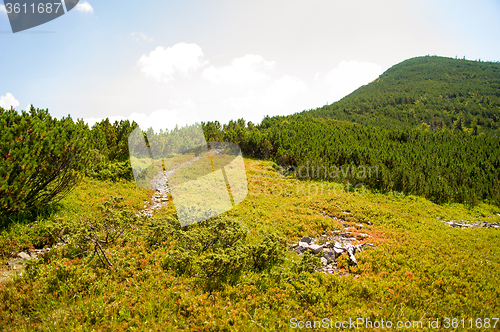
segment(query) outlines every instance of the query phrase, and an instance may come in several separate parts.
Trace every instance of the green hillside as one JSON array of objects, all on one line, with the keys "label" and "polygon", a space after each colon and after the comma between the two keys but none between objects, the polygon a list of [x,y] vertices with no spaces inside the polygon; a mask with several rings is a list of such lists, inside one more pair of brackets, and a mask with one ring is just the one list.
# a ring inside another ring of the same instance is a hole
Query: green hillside
[{"label": "green hillside", "polygon": [[500,127],[500,62],[481,62],[432,56],[409,59],[391,67],[372,83],[361,87],[338,102],[310,111],[306,111],[301,114],[378,126],[385,126],[392,129],[405,129],[417,127],[425,123],[433,130],[437,130],[445,126],[450,129],[467,130],[474,133],[497,131]]}]

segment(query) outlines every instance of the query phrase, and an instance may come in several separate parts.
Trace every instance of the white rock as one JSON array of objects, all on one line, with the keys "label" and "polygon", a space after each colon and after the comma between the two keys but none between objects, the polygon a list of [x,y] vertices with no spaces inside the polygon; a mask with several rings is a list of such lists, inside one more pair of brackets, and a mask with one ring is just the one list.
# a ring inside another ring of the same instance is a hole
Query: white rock
[{"label": "white rock", "polygon": [[342,248],[334,247],[333,250],[334,251],[336,256],[337,256],[341,255],[344,251],[344,249]]},{"label": "white rock", "polygon": [[307,248],[309,247],[309,244],[305,242],[300,242],[299,240],[298,245],[302,247]]},{"label": "white rock", "polygon": [[17,256],[25,260],[27,260],[31,259],[31,256],[28,254],[24,252],[19,252]]},{"label": "white rock", "polygon": [[326,266],[328,263],[327,259],[325,257],[321,257],[321,261],[324,266]]},{"label": "white rock", "polygon": [[357,261],[354,255],[355,251],[356,250],[354,246],[349,246],[347,251],[348,251],[349,256],[351,260],[354,264],[357,264]]},{"label": "white rock", "polygon": [[308,249],[312,251],[315,255],[316,254],[322,251],[324,247],[319,245],[313,244],[311,245],[309,245]]}]

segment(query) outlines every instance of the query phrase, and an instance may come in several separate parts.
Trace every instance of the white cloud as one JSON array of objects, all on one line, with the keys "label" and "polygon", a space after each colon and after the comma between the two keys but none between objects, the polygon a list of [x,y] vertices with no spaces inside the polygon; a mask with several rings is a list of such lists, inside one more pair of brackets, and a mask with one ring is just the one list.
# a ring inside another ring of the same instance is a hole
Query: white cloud
[{"label": "white cloud", "polygon": [[0,5],[0,12],[7,13],[5,6],[6,5]]},{"label": "white cloud", "polygon": [[290,99],[298,94],[306,92],[308,89],[306,83],[296,77],[286,75],[278,79],[273,84],[266,92],[270,97],[275,98],[276,101],[284,101]]},{"label": "white cloud", "polygon": [[373,63],[353,61],[342,61],[339,66],[328,73],[324,79],[324,81],[328,86],[329,91],[327,97],[329,102],[333,102],[338,100],[357,89],[361,86],[369,83],[377,78],[382,72],[382,66]]},{"label": "white cloud", "polygon": [[12,107],[16,107],[20,105],[19,101],[15,99],[15,97],[10,93],[8,93],[4,96],[0,96],[0,107],[4,108],[5,109],[9,109]]},{"label": "white cloud", "polygon": [[232,119],[243,118],[248,121],[256,122],[260,122],[264,116],[285,115],[300,111],[307,105],[308,93],[309,91],[306,83],[296,77],[285,75],[271,82],[268,88],[243,89],[239,94],[235,93],[230,95],[222,95],[220,100],[216,105],[212,105],[211,110],[218,112],[218,116],[217,120],[224,123]]},{"label": "white cloud", "polygon": [[[113,124],[116,121],[125,120],[134,121],[139,125],[141,129],[145,130],[152,127],[154,131],[158,132],[167,129],[171,130],[177,126],[181,127],[188,124],[192,124],[200,121],[191,114],[188,115],[183,111],[176,109],[171,110],[161,109],[150,113],[152,114],[147,115],[143,113],[132,113],[129,117],[117,116],[109,117],[109,121]],[[104,118],[83,118],[84,122],[91,126],[98,122],[104,120]]]},{"label": "white cloud", "polygon": [[85,13],[89,13],[93,14],[94,12],[94,10],[92,6],[86,1],[80,1],[76,7],[74,8],[80,12]]},{"label": "white cloud", "polygon": [[134,37],[135,35],[135,40],[138,41],[141,39],[145,41],[150,42],[154,41],[153,38],[151,38],[144,34],[139,32],[132,32],[130,35]]},{"label": "white cloud", "polygon": [[[202,67],[208,62],[201,48],[195,44],[180,43],[167,48],[159,46],[150,53],[143,55],[136,64],[144,76],[155,78],[146,84],[150,84],[148,101],[155,101],[148,104],[153,109],[164,109],[147,115],[134,114],[130,119],[140,123],[143,128],[152,127],[156,130],[163,128],[171,128],[177,125],[191,124],[197,121],[212,121],[217,120],[224,123],[232,119],[244,118],[248,121],[260,122],[265,115],[286,115],[317,107],[338,100],[362,85],[371,82],[383,72],[381,66],[371,63],[352,61],[343,61],[333,70],[320,73],[313,72],[308,75],[295,71],[279,72],[275,71],[276,62],[265,59],[260,55],[250,54],[228,60],[220,65]],[[137,92],[141,91],[142,87],[138,85]],[[179,80],[182,75],[186,79]],[[166,87],[163,82],[170,83]],[[134,91],[129,92],[134,95]]]},{"label": "white cloud", "polygon": [[269,79],[269,76],[257,70],[264,69],[269,70],[274,69],[275,63],[274,61],[265,61],[261,55],[248,54],[242,57],[234,59],[229,66],[219,67],[211,66],[203,71],[202,77],[215,84],[227,83],[232,84],[238,84],[262,82]]},{"label": "white cloud", "polygon": [[182,101],[175,100],[171,100],[170,103],[172,106],[179,107],[188,108],[192,108],[196,107],[196,103],[190,99],[186,100],[180,100]]},{"label": "white cloud", "polygon": [[[319,73],[313,74],[310,80],[306,81],[286,73],[280,77],[276,77],[275,73],[270,73],[263,82],[250,88],[246,85],[237,83],[246,82],[231,71],[223,72],[231,74],[215,76],[211,77],[214,83],[231,82],[233,89],[218,89],[217,95],[212,98],[212,104],[200,102],[198,104],[207,105],[207,113],[213,113],[215,118],[222,122],[242,117],[253,122],[261,121],[264,115],[285,115],[309,109],[313,109],[322,105],[326,102],[331,103],[340,99],[361,86],[370,82],[377,78],[382,72],[381,66],[371,63],[352,61],[342,61],[338,67],[326,73]],[[255,64],[263,63],[264,59],[257,61],[247,61],[258,68]],[[233,60],[231,66],[222,68],[235,67]],[[250,71],[249,78],[256,71]],[[234,76],[238,79],[231,80]],[[242,70],[238,73],[246,72]]]},{"label": "white cloud", "polygon": [[179,43],[166,49],[160,45],[148,55],[142,55],[138,62],[141,72],[146,76],[154,78],[161,82],[169,83],[174,80],[174,75],[177,73],[185,77],[189,72],[197,69],[204,65],[202,48],[195,44]]}]

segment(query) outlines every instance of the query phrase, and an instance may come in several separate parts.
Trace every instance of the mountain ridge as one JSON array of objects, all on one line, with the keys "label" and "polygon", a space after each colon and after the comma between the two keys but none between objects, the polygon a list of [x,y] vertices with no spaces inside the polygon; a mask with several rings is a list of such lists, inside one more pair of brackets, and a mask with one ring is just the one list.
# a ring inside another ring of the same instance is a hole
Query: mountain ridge
[{"label": "mountain ridge", "polygon": [[311,110],[304,111],[297,114],[321,118],[327,118],[376,126],[383,126],[393,129],[409,129],[427,125],[432,132],[443,128],[463,130],[474,134],[496,132],[500,129],[500,62],[481,62],[432,56],[409,58],[391,67],[372,82],[359,88],[337,102]]}]

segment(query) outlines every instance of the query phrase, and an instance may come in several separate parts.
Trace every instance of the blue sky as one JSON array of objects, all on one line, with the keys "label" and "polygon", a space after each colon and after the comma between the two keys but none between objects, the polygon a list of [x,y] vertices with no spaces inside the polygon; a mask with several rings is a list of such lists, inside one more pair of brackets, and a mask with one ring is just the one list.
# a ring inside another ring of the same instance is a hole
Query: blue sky
[{"label": "blue sky", "polygon": [[408,58],[430,54],[443,56],[500,61],[500,44],[497,39],[500,28],[500,2],[496,0],[470,1],[340,1],[324,0],[302,1],[144,1],[81,1],[76,9],[55,20],[24,32],[13,34],[5,11],[0,8],[0,106],[25,109],[30,103],[39,108],[47,108],[56,117],[70,115],[74,118],[83,118],[90,123],[106,117],[113,119],[129,118],[138,121],[142,127],[167,128],[197,121],[218,120],[222,122],[242,117],[258,123],[264,115],[283,115],[314,108],[336,101],[363,84],[367,84],[391,66]]}]

